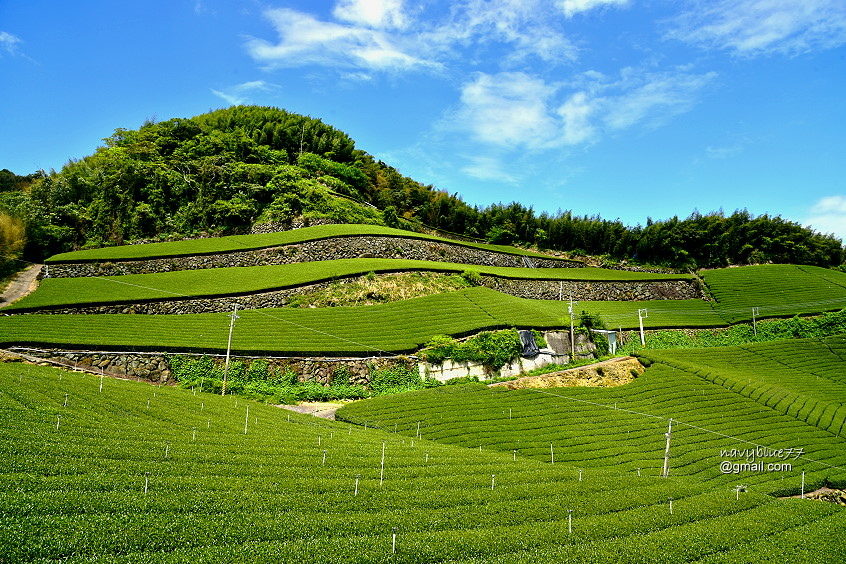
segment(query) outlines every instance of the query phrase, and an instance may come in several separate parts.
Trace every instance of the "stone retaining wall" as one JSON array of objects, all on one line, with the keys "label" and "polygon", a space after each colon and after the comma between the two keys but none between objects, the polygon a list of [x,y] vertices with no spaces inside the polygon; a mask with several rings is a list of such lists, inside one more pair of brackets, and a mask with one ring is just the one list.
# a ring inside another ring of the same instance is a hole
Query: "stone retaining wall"
[{"label": "stone retaining wall", "polygon": [[[285,264],[351,258],[396,258],[458,263],[474,265],[525,267],[522,256],[479,249],[451,243],[399,237],[369,236],[336,237],[265,249],[229,252],[220,254],[117,262],[49,264],[46,276],[61,277],[106,276],[214,268]],[[554,268],[574,268],[583,267],[583,263],[560,260],[529,257],[535,267]]]},{"label": "stone retaining wall", "polygon": [[[74,368],[86,369],[112,376],[125,377],[160,383],[174,383],[168,356],[163,353],[148,353],[93,351],[73,351],[29,349],[20,347],[14,347],[10,350]],[[232,356],[231,359],[245,362],[248,367],[251,362],[260,358],[268,361],[271,368],[284,371],[289,370],[297,374],[300,382],[313,381],[326,385],[332,384],[333,374],[340,368],[346,368],[350,375],[350,383],[369,387],[372,369],[381,369],[399,364],[406,364],[416,362],[408,357],[332,358],[277,357],[240,357]],[[219,366],[225,362],[223,355],[206,355],[212,357]],[[183,355],[197,358],[202,355]]]},{"label": "stone retaining wall", "polygon": [[637,281],[615,281],[551,280],[509,279],[483,275],[480,284],[489,288],[518,297],[549,300],[568,299],[572,293],[573,299],[588,301],[621,301],[701,299],[704,295],[697,279]]},{"label": "stone retaining wall", "polygon": [[[563,291],[563,297],[583,301],[595,301],[614,300],[619,301],[681,299],[698,299],[703,297],[699,284],[695,279],[650,281],[574,281],[507,279],[490,276],[481,276],[480,285],[522,298],[556,300]],[[21,313],[74,314],[184,314],[226,312],[231,310],[236,302],[246,309],[272,308],[283,307],[291,296],[313,292],[330,287],[334,282],[323,282],[299,287],[241,296],[230,296],[213,298],[175,299],[129,304],[44,309]]]}]

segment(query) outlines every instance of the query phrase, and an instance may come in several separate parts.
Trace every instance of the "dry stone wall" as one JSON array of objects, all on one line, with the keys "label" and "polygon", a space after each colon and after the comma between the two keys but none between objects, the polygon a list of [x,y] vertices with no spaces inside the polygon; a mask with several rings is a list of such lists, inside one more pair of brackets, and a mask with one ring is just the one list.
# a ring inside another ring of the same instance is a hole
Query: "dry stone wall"
[{"label": "dry stone wall", "polygon": [[569,298],[572,292],[573,299],[589,301],[622,301],[695,299],[704,298],[699,282],[695,279],[636,281],[604,281],[511,279],[482,275],[481,285],[505,293],[519,297],[535,299],[557,300],[562,297]]},{"label": "dry stone wall", "polygon": [[[480,285],[521,298],[557,300],[562,293],[565,297],[583,301],[617,300],[621,301],[679,299],[696,299],[704,297],[696,279],[649,281],[620,281],[608,282],[508,279],[482,275]],[[322,282],[314,284],[248,295],[190,299],[173,299],[124,304],[43,309],[20,313],[77,314],[180,314],[210,313],[231,311],[235,303],[244,308],[251,309],[284,307],[291,296],[313,292],[330,287],[333,282]]]},{"label": "dry stone wall", "polygon": [[[101,372],[106,375],[143,380],[159,383],[174,383],[169,357],[164,353],[144,353],[126,352],[45,350],[16,347],[9,350],[69,367]],[[371,381],[371,372],[375,369],[382,369],[399,364],[407,365],[415,361],[406,357],[336,358],[274,357],[242,357],[232,356],[233,360],[241,360],[247,365],[260,358],[267,361],[271,369],[295,372],[300,382],[313,381],[325,385],[330,385],[337,370],[345,368],[349,376],[350,384],[369,386]],[[210,355],[218,365],[223,363],[225,358],[221,355]]]},{"label": "dry stone wall", "polygon": [[[458,244],[401,237],[367,236],[347,236],[330,238],[271,248],[207,255],[113,262],[54,264],[48,265],[46,276],[61,277],[107,276],[215,268],[286,264],[352,258],[397,258],[457,263],[475,265],[526,267],[522,256],[475,248]],[[531,257],[530,261],[535,267],[552,268],[576,268],[585,266],[579,262]]]}]

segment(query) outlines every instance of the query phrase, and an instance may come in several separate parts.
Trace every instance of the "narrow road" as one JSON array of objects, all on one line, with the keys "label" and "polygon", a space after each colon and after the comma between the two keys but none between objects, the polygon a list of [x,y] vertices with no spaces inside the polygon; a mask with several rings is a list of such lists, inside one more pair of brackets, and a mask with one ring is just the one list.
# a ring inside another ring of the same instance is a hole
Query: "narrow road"
[{"label": "narrow road", "polygon": [[43,265],[39,264],[34,264],[26,269],[18,273],[12,280],[7,288],[0,295],[0,307],[6,306],[12,303],[34,291],[38,285],[37,277],[41,271]]}]

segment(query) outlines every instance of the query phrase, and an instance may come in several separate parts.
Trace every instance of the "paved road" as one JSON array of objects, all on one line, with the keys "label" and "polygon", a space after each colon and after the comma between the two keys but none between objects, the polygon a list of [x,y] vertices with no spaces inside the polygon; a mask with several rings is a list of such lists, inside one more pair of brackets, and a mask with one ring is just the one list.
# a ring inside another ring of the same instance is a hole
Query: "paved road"
[{"label": "paved road", "polygon": [[25,270],[18,273],[0,297],[0,308],[8,305],[27,295],[36,289],[38,285],[37,277],[41,271],[43,265],[39,264],[33,264]]}]

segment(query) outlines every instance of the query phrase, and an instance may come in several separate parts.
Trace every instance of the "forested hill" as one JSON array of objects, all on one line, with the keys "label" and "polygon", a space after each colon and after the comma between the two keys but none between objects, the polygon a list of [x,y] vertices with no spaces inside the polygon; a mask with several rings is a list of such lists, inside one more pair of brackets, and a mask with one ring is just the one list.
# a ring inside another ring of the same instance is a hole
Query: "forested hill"
[{"label": "forested hill", "polygon": [[0,251],[5,257],[38,260],[51,254],[80,248],[122,244],[140,239],[247,232],[256,223],[283,222],[296,218],[328,218],[340,222],[381,224],[415,230],[425,225],[487,240],[605,256],[612,259],[685,268],[768,262],[837,266],[844,262],[844,247],[834,236],[819,234],[780,217],[752,216],[745,211],[691,215],[632,227],[596,216],[576,216],[569,212],[539,213],[519,203],[471,207],[457,195],[416,182],[358,148],[348,135],[318,120],[270,107],[237,106],[189,118],[146,123],[137,130],[117,129],[94,154],[66,164],[61,170],[22,177],[0,170]]}]

